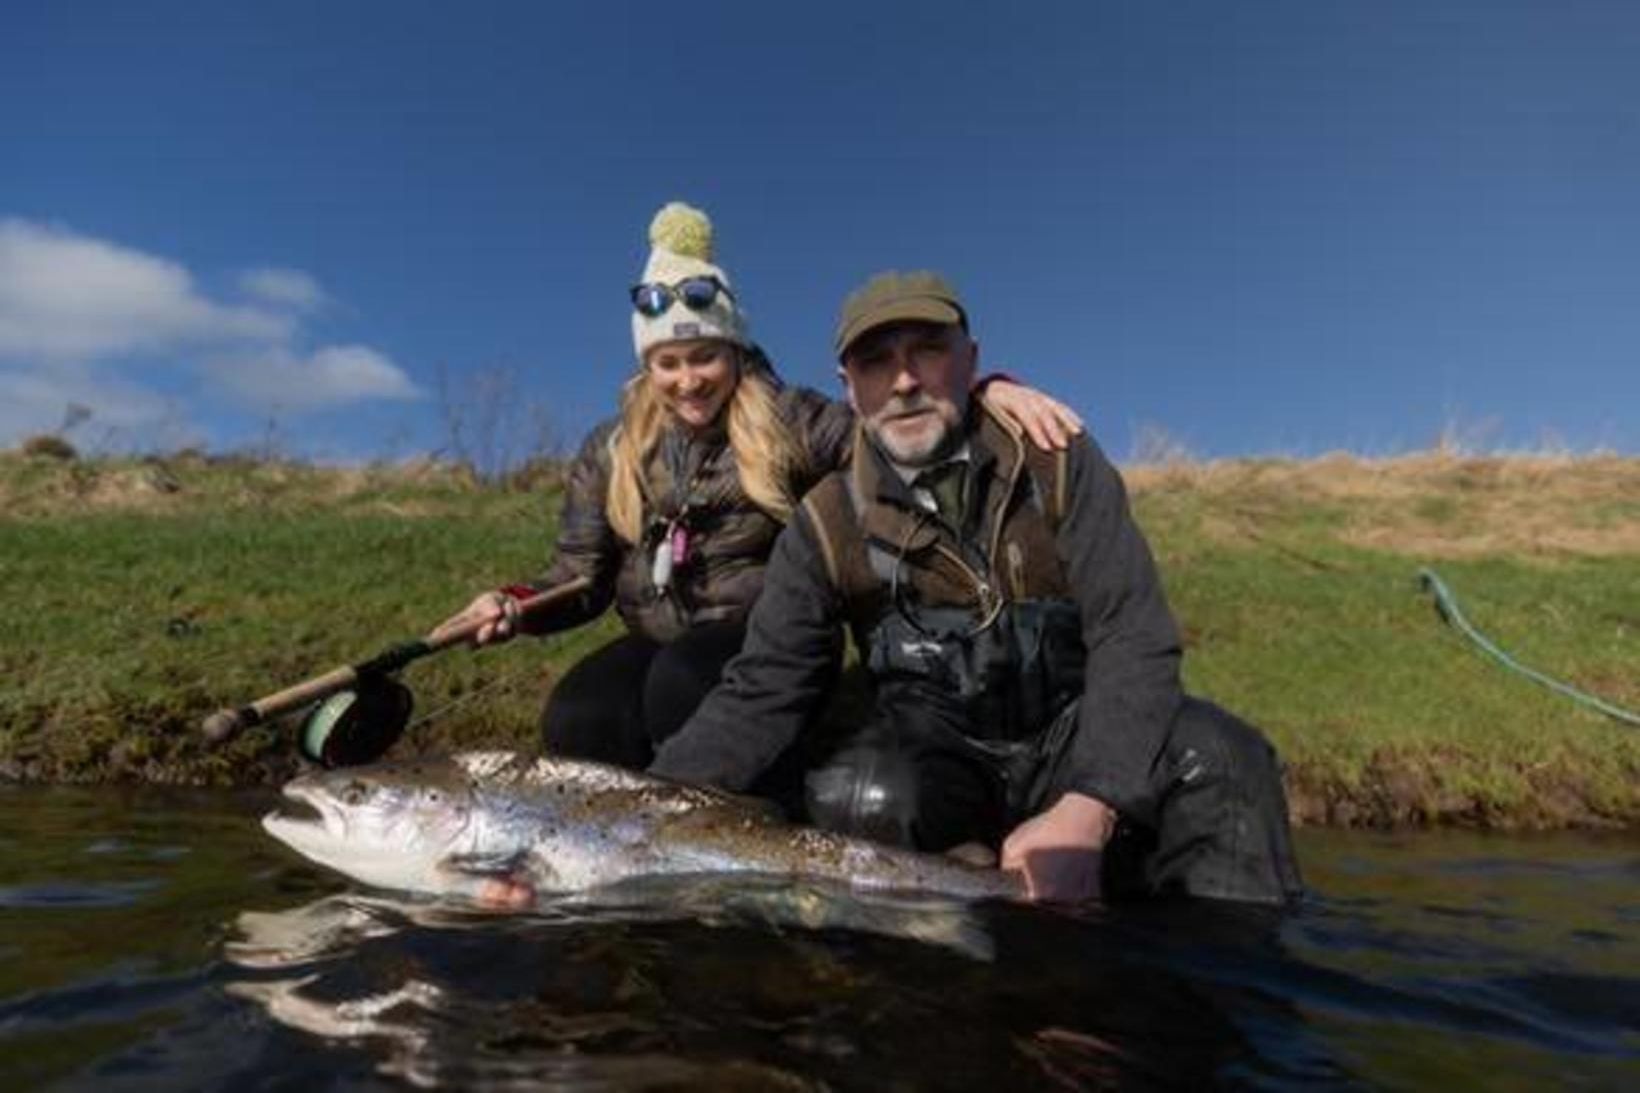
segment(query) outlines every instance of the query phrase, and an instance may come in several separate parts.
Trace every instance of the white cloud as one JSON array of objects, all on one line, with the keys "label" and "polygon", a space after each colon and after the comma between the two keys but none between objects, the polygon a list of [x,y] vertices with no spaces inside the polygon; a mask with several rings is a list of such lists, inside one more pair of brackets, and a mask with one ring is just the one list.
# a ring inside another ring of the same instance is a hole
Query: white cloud
[{"label": "white cloud", "polygon": [[[299,270],[274,267],[248,268],[237,280],[249,303],[232,304],[210,298],[181,263],[62,227],[14,218],[0,218],[0,445],[59,426],[69,402],[90,406],[97,426],[153,436],[159,428],[201,416],[225,398],[258,411],[297,413],[365,401],[416,399],[424,395],[403,369],[378,350],[362,345],[332,345],[311,349],[302,324],[307,314],[331,302],[318,280]],[[186,397],[160,393],[184,388]]]},{"label": "white cloud", "polygon": [[0,220],[0,358],[41,358],[80,361],[209,342],[254,340],[283,341],[294,333],[290,319],[262,309],[220,305],[197,293],[188,270],[177,263],[63,229],[15,219]]},{"label": "white cloud", "polygon": [[245,271],[239,278],[240,287],[246,294],[269,304],[306,312],[315,310],[328,302],[328,297],[316,279],[301,270],[271,267],[263,267]]},{"label": "white cloud", "polygon": [[324,346],[306,357],[281,348],[258,355],[213,359],[206,369],[215,380],[252,406],[293,411],[325,409],[366,400],[413,400],[424,396],[407,374],[383,354],[363,345]]}]

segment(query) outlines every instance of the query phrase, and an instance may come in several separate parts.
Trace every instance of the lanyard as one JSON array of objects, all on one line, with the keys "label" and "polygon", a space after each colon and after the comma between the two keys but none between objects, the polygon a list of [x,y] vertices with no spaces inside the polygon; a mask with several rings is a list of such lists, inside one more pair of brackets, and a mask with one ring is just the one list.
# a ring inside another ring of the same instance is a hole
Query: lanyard
[{"label": "lanyard", "polygon": [[671,498],[673,515],[665,519],[664,526],[654,546],[651,569],[652,584],[661,595],[670,593],[675,570],[687,564],[693,550],[688,519],[696,499],[694,494],[722,445],[710,447],[697,446],[675,433],[669,433],[663,441],[663,454],[673,475],[672,494]]}]

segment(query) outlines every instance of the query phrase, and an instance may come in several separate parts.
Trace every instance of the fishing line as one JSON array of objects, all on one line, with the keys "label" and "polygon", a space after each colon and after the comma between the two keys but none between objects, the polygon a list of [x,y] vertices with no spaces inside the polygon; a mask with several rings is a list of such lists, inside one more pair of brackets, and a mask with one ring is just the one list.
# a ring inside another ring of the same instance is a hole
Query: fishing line
[{"label": "fishing line", "polygon": [[407,732],[446,715],[451,711],[473,700],[491,693],[500,693],[519,684],[533,669],[535,665],[521,665],[500,674],[494,679],[411,721],[406,727]]}]

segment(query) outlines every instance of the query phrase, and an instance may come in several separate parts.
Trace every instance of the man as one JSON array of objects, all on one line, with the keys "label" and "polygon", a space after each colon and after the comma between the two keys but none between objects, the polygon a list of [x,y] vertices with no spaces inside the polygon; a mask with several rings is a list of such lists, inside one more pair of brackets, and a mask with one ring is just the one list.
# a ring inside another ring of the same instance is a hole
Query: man
[{"label": "man", "polygon": [[846,624],[875,686],[873,714],[806,776],[806,802],[814,823],[934,852],[975,843],[1001,847],[1000,865],[1023,872],[1032,897],[1061,900],[1140,893],[1178,893],[1276,903],[1300,891],[1274,752],[1254,729],[1179,690],[1179,639],[1148,549],[1132,518],[1119,475],[1085,436],[1063,454],[1036,450],[1014,427],[967,397],[980,356],[963,305],[938,275],[886,273],[873,278],[844,302],[835,340],[842,378],[859,419],[851,467],[833,474],[809,495],[777,541],[743,649],[692,719],[658,751],[652,772],[741,791],[750,787],[808,728],[836,678]]}]

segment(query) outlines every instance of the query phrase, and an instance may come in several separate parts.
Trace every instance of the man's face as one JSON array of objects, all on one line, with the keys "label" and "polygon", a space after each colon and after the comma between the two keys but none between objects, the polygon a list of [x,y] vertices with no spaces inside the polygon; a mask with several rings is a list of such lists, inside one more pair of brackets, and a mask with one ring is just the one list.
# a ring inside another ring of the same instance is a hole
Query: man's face
[{"label": "man's face", "polygon": [[869,331],[847,346],[841,370],[851,403],[869,435],[894,461],[909,466],[923,466],[941,459],[958,441],[977,367],[978,346],[959,326],[922,322],[895,322]]}]

